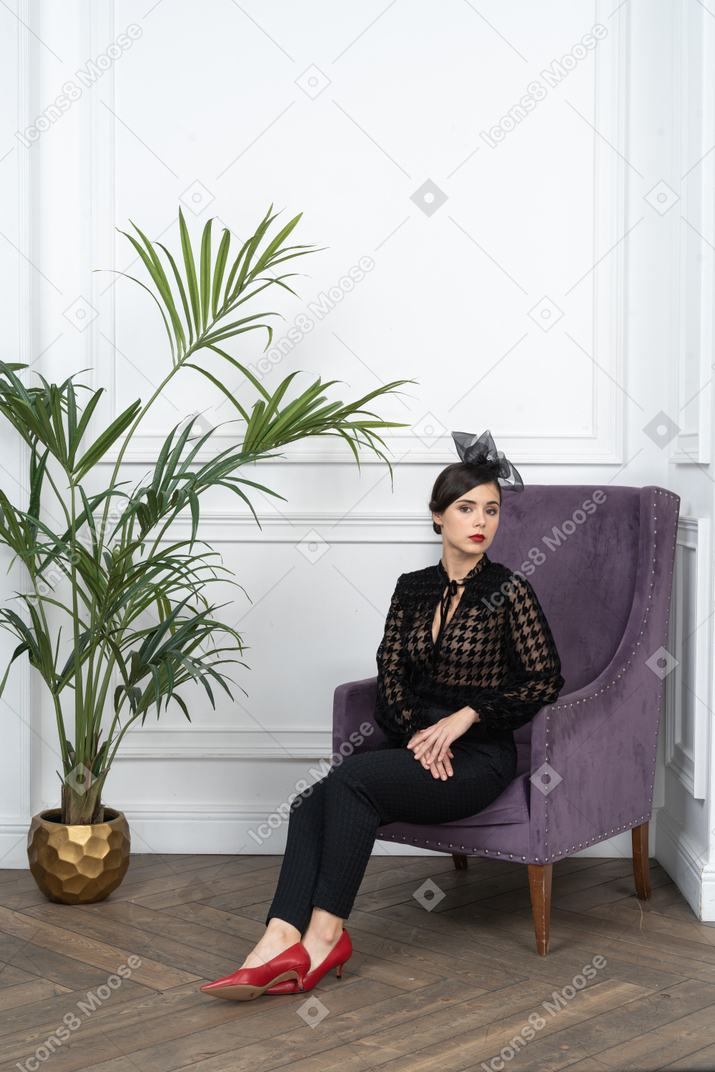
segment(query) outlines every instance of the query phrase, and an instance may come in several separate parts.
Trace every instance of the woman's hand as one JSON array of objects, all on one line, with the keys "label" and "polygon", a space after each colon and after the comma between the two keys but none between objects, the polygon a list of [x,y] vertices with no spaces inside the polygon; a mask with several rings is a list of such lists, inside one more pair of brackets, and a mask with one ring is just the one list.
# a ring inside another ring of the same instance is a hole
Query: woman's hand
[{"label": "woman's hand", "polygon": [[[432,772],[434,777],[446,780],[447,776],[453,773],[449,762],[449,758],[453,758],[453,753],[449,748],[443,761],[433,762],[429,762],[424,755],[418,756],[415,753],[415,758],[419,759],[425,769]],[[410,741],[406,747],[409,748],[416,746],[424,740],[424,730],[417,732]]]},{"label": "woman's hand", "polygon": [[449,759],[454,757],[449,745],[456,739],[464,734],[470,726],[480,720],[477,713],[472,707],[464,707],[458,711],[419,731],[412,737],[406,747],[414,750],[415,758],[420,760],[425,769],[432,770],[433,775],[444,780],[453,773]]}]

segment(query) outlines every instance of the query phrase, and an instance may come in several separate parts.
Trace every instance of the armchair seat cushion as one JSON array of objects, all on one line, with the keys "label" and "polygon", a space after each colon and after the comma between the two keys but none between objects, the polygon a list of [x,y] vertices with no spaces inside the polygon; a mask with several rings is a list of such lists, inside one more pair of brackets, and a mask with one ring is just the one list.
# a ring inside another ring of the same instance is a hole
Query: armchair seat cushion
[{"label": "armchair seat cushion", "polygon": [[[498,798],[476,815],[452,822],[443,823],[435,826],[421,825],[417,828],[402,822],[397,822],[380,826],[377,832],[377,838],[387,838],[396,833],[401,841],[403,831],[407,830],[414,831],[418,829],[422,839],[433,841],[440,839],[449,841],[448,831],[454,831],[455,840],[471,844],[471,841],[463,836],[473,828],[521,824],[528,824],[530,819],[528,802],[529,774],[525,773],[515,778]],[[476,837],[475,844],[480,840]]]},{"label": "armchair seat cushion", "polygon": [[[517,765],[515,777],[510,784],[498,798],[476,815],[450,823],[441,824],[445,828],[455,828],[463,831],[475,827],[530,823],[530,790],[532,722],[514,730],[514,739],[517,749]],[[349,730],[342,725],[348,706],[353,712],[353,720],[370,719],[375,700],[375,679],[371,678],[343,684],[337,687],[334,717],[334,742],[336,750],[341,740],[347,739]],[[381,826],[377,833],[378,838],[399,834],[401,841],[403,830],[408,829],[406,824],[398,822]],[[369,744],[364,741],[356,748],[357,752],[365,751],[386,737],[378,728],[374,726],[373,739]],[[421,828],[420,832],[431,840],[439,838],[439,826],[432,828]]]},{"label": "armchair seat cushion", "polygon": [[[463,819],[433,826],[419,826],[420,834],[429,841],[445,840],[449,841],[450,831],[454,832],[455,842],[470,844],[479,842],[469,838],[468,831],[477,827],[489,827],[519,824],[529,824],[530,816],[529,806],[531,785],[529,780],[531,769],[531,723],[513,732],[517,750],[517,769],[515,777],[499,797],[479,813]],[[390,838],[394,833],[401,841],[403,832],[409,826],[401,821],[380,826],[376,836]]]}]

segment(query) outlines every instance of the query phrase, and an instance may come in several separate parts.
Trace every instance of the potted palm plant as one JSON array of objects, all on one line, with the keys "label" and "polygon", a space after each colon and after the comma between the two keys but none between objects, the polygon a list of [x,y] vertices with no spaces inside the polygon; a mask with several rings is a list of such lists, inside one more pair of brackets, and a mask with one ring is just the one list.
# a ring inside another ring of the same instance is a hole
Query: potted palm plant
[{"label": "potted palm plant", "polygon": [[[270,208],[254,233],[237,251],[226,228],[213,252],[211,219],[204,227],[196,253],[180,210],[178,256],[140,231],[124,232],[147,272],[144,281],[129,276],[151,294],[162,315],[172,356],[160,385],[146,402],[134,401],[93,439],[89,428],[103,390],[90,390],[71,376],[62,383],[23,383],[24,364],[0,363],[0,413],[24,440],[29,494],[21,506],[0,489],[0,538],[24,569],[25,589],[0,610],[0,624],[18,639],[0,686],[1,695],[14,661],[25,655],[46,686],[55,714],[61,766],[61,806],[35,815],[27,838],[30,868],[41,890],[52,900],[74,904],[101,900],[120,884],[129,862],[129,829],[122,811],[103,805],[104,786],[126,730],[154,711],[158,717],[172,700],[191,719],[181,687],[191,682],[201,684],[213,706],[216,686],[232,696],[226,665],[240,662],[243,647],[240,633],[221,620],[209,586],[228,574],[209,545],[199,539],[202,495],[214,487],[230,489],[249,509],[261,527],[248,493],[253,489],[285,498],[239,473],[247,464],[279,456],[284,445],[313,436],[337,434],[348,442],[359,466],[359,448],[368,447],[389,465],[378,430],[405,425],[384,421],[365,407],[375,398],[411,381],[396,380],[350,403],[328,400],[325,391],[338,381],[316,381],[288,401],[294,371],[271,393],[225,346],[240,335],[264,329],[271,344],[270,314],[244,308],[263,291],[279,287],[294,293],[280,265],[316,250],[314,246],[287,244],[300,215],[272,234],[276,216]],[[130,486],[121,477],[125,453],[148,412],[170,382],[188,367],[198,372],[231,401],[239,431],[234,445],[211,450],[215,428],[196,432],[194,418],[179,424],[166,435],[147,479]],[[255,390],[255,401],[245,407],[223,381],[222,371],[242,374]],[[192,520],[189,538],[172,539],[171,526],[181,512]]]}]

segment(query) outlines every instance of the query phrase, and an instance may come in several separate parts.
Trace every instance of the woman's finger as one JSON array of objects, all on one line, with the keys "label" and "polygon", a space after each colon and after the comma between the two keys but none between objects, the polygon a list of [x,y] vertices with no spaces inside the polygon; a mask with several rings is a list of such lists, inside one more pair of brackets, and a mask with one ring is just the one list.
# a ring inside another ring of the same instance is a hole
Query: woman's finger
[{"label": "woman's finger", "polygon": [[430,749],[432,742],[432,738],[431,738],[418,743],[415,749],[415,755],[420,756]]},{"label": "woman's finger", "polygon": [[440,734],[439,738],[434,743],[432,747],[430,758],[433,760],[437,759],[442,760],[444,757],[445,749],[449,748],[449,743],[445,739],[444,734]]},{"label": "woman's finger", "polygon": [[441,761],[436,761],[433,765],[433,769],[436,776],[442,780],[446,780],[450,772],[448,772],[444,765]]},{"label": "woman's finger", "polygon": [[445,743],[440,751],[438,758],[441,760],[445,760],[449,754],[451,757],[451,750],[449,746],[449,743]]},{"label": "woman's finger", "polygon": [[[423,742],[420,740],[418,740],[418,734],[415,734],[411,740],[408,743],[406,747],[410,749],[417,748]],[[422,731],[419,731],[420,734]]]},{"label": "woman's finger", "polygon": [[434,723],[416,732],[422,736],[421,740],[416,742],[416,747],[427,746],[434,736],[440,732],[440,727],[443,720],[440,720],[436,723]]},{"label": "woman's finger", "polygon": [[428,755],[424,755],[419,757],[420,761],[425,769],[434,774],[435,770],[433,761],[429,759]]}]

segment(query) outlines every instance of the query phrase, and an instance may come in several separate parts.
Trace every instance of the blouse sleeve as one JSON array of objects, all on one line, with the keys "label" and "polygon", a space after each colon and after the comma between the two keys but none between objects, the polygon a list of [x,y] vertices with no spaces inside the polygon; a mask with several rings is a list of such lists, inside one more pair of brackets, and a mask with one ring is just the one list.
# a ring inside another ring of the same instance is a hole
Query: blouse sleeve
[{"label": "blouse sleeve", "polygon": [[391,743],[405,746],[416,732],[430,723],[424,719],[425,702],[412,691],[410,669],[404,646],[402,632],[404,611],[399,599],[399,579],[387,615],[384,634],[377,651],[377,697],[373,719]]},{"label": "blouse sleeve", "polygon": [[540,603],[529,581],[517,575],[512,575],[507,611],[506,653],[510,669],[509,676],[502,689],[475,687],[471,689],[468,704],[477,711],[481,724],[497,729],[516,729],[526,724],[547,704],[556,700],[565,683],[554,639]]}]

